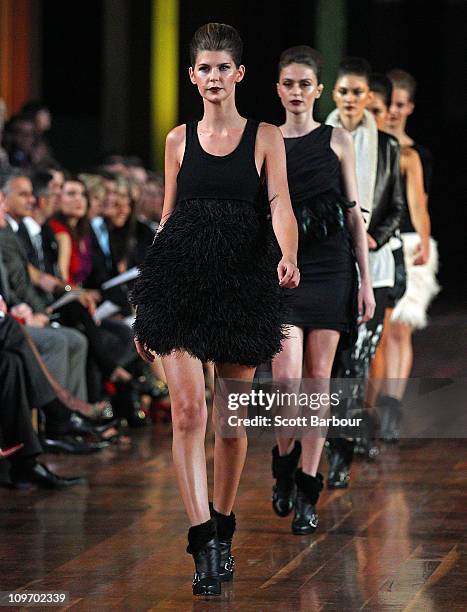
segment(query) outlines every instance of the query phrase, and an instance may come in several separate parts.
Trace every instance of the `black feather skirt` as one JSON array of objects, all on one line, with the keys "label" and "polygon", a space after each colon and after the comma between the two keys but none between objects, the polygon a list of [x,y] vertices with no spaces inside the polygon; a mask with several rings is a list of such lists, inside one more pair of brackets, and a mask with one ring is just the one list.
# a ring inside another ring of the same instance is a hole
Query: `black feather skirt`
[{"label": "black feather skirt", "polygon": [[132,292],[131,301],[137,308],[134,330],[135,337],[160,356],[168,355],[176,351],[184,351],[204,362],[233,363],[254,367],[269,360],[281,350],[281,343],[286,335],[287,303],[285,292],[278,285],[277,266],[280,256],[269,219],[251,203],[233,200],[196,199],[180,201],[148,250]]}]

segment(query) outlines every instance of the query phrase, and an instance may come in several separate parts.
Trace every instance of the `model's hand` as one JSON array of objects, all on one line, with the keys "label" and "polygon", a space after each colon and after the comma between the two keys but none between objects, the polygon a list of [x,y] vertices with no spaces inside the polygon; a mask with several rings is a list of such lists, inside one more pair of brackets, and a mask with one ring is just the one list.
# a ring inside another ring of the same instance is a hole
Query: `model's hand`
[{"label": "model's hand", "polygon": [[358,306],[359,318],[358,323],[360,324],[368,321],[372,319],[374,315],[375,309],[375,300],[373,290],[369,282],[362,282],[358,292]]},{"label": "model's hand", "polygon": [[282,258],[277,267],[279,282],[279,286],[286,288],[295,288],[298,286],[300,279],[300,273],[295,263],[288,259]]},{"label": "model's hand", "polygon": [[375,240],[371,235],[367,233],[367,238],[368,246],[369,250],[374,250],[377,248],[377,244]]},{"label": "model's hand", "polygon": [[421,243],[419,244],[415,253],[414,254],[413,265],[424,265],[428,262],[430,251],[429,242],[424,243],[426,244]]},{"label": "model's hand", "polygon": [[152,363],[153,362],[155,358],[154,356],[145,345],[135,338],[134,341],[136,349],[138,354],[144,361],[148,363]]}]

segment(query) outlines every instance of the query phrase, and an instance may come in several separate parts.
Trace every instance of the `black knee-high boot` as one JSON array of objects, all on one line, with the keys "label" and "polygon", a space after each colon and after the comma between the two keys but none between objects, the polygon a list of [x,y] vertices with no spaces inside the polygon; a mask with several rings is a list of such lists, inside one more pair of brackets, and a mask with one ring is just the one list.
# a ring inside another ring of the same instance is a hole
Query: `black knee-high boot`
[{"label": "black knee-high boot", "polygon": [[295,491],[295,474],[301,454],[301,445],[299,441],[295,441],[293,450],[287,455],[281,456],[277,445],[272,448],[272,473],[276,481],[273,487],[272,502],[273,509],[278,516],[285,517],[292,511],[294,505]]},{"label": "black knee-high boot", "polygon": [[295,476],[295,480],[297,487],[297,492],[295,502],[295,513],[292,525],[292,532],[296,535],[302,535],[312,533],[318,525],[318,516],[316,510],[316,505],[321,491],[323,487],[323,476],[318,472],[315,477],[305,473],[301,469],[297,469]]},{"label": "black knee-high boot", "polygon": [[220,554],[219,545],[215,520],[211,518],[210,520],[202,524],[191,527],[188,532],[188,543],[187,552],[192,555],[195,563],[195,571],[192,585],[193,595],[200,595],[204,596],[221,594],[221,585],[219,576]]},{"label": "black knee-high boot", "polygon": [[211,514],[217,525],[217,533],[219,542],[220,554],[220,559],[219,574],[220,580],[225,582],[233,579],[233,577],[235,566],[235,560],[231,553],[232,540],[236,526],[236,521],[235,514],[232,512],[228,515],[220,513],[214,509],[213,504],[210,504]]}]

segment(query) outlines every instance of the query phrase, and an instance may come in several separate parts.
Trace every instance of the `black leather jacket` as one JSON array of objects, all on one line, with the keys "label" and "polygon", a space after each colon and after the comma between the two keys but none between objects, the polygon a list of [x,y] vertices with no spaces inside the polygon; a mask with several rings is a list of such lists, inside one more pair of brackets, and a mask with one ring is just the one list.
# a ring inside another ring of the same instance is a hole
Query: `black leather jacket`
[{"label": "black leather jacket", "polygon": [[383,246],[391,237],[399,226],[405,205],[402,190],[400,171],[400,148],[397,139],[383,132],[378,131],[378,155],[377,172],[375,184],[372,213],[368,233],[375,239],[377,246],[376,250]]}]

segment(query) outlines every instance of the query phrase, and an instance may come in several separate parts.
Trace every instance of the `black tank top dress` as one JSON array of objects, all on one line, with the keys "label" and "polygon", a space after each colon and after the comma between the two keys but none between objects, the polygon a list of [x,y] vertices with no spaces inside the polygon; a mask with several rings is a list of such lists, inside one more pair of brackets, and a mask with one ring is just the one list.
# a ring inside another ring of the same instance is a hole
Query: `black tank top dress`
[{"label": "black tank top dress", "polygon": [[196,123],[187,124],[185,153],[177,179],[176,206],[147,253],[132,293],[131,301],[137,308],[134,331],[136,337],[159,355],[168,355],[175,351],[185,351],[204,362],[229,363],[256,366],[269,360],[279,351],[286,332],[286,303],[284,291],[278,284],[277,267],[280,255],[268,216],[269,208],[264,188],[255,165],[255,146],[258,123],[248,119],[241,141],[234,151],[224,156],[211,155],[200,146]]},{"label": "black tank top dress", "polygon": [[342,192],[340,162],[330,145],[332,126],[321,125],[302,137],[285,138],[288,181],[292,205],[298,222],[300,238],[299,242],[298,263],[301,278],[299,286],[287,295],[291,308],[287,322],[305,329],[329,329],[341,332],[344,346],[352,344],[357,335],[357,270],[350,235],[345,222],[346,210],[354,204],[345,199]]}]

